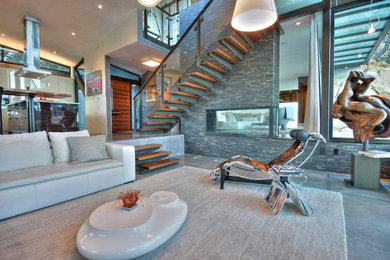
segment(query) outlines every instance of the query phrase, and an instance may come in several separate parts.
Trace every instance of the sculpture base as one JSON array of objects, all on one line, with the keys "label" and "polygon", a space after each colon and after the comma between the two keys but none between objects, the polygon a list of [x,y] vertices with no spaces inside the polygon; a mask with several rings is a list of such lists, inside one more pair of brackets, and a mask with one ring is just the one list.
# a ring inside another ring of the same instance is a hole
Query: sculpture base
[{"label": "sculpture base", "polygon": [[362,154],[352,153],[352,182],[354,187],[359,188],[368,189],[372,189],[376,190],[380,189],[380,158],[372,158],[361,155]]}]

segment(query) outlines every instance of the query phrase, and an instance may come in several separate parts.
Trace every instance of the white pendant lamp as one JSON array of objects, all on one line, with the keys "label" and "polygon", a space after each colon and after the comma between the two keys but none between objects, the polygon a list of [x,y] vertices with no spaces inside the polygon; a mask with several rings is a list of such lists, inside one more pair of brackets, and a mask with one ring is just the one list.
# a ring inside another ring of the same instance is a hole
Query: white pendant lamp
[{"label": "white pendant lamp", "polygon": [[276,22],[277,18],[277,12],[274,0],[237,0],[233,15],[232,22],[232,27],[239,31],[247,32],[258,31],[266,28],[272,25]]},{"label": "white pendant lamp", "polygon": [[138,0],[138,2],[142,5],[146,7],[153,7],[157,5],[161,0]]}]

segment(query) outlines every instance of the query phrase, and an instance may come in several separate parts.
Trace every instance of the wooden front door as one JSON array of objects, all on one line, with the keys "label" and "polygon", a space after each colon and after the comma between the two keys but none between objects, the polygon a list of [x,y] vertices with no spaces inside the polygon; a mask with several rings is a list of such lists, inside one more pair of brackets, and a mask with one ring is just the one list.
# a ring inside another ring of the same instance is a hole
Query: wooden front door
[{"label": "wooden front door", "polygon": [[112,126],[112,132],[126,132],[132,130],[132,108],[131,87],[131,83],[114,79],[111,79],[111,87],[113,91]]}]

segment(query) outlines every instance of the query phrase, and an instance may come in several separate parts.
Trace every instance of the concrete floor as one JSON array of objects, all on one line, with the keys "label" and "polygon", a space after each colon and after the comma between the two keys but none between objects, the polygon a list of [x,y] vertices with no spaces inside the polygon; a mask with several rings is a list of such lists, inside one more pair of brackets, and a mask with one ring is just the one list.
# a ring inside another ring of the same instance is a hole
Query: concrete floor
[{"label": "concrete floor", "polygon": [[[305,174],[308,178],[306,186],[325,190],[341,192],[343,196],[347,241],[348,259],[373,259],[377,260],[382,259],[390,259],[390,183],[382,183],[383,188],[379,191],[373,191],[346,187],[343,179],[350,179],[350,176],[331,172],[309,170],[305,170]],[[226,159],[211,157],[186,154],[188,155],[182,156],[182,165],[191,166],[207,169],[214,169],[217,165]],[[151,174],[138,175],[137,179],[144,178],[158,173],[149,173]]]}]

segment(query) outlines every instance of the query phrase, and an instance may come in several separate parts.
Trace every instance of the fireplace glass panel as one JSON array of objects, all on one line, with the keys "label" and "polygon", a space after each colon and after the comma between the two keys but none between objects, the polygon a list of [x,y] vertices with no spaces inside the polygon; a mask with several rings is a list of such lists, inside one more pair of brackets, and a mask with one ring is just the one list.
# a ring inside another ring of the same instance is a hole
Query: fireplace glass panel
[{"label": "fireplace glass panel", "polygon": [[264,137],[270,137],[273,128],[271,124],[274,118],[273,111],[270,107],[263,107],[261,108],[239,109],[222,109],[218,110],[212,109],[206,111],[206,118],[207,132],[211,133],[233,135],[252,135]]}]

